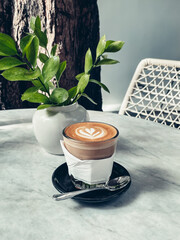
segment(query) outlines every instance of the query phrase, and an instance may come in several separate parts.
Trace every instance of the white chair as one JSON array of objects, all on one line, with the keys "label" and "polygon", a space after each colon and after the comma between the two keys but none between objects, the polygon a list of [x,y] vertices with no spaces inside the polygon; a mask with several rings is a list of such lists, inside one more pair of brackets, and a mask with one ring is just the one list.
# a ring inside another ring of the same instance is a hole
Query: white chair
[{"label": "white chair", "polygon": [[180,61],[167,60],[159,59],[150,59],[143,59],[138,65],[128,89],[120,109],[119,114],[124,115],[133,116],[133,117],[146,119],[180,129]]}]

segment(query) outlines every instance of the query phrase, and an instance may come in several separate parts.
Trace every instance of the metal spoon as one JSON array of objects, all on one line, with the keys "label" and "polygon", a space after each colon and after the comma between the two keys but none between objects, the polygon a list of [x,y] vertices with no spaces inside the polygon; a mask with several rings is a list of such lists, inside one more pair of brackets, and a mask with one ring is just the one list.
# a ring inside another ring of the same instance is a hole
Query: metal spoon
[{"label": "metal spoon", "polygon": [[108,181],[107,183],[103,184],[97,184],[96,187],[86,189],[70,192],[62,193],[58,194],[54,194],[53,197],[57,201],[63,200],[74,197],[74,196],[88,192],[101,189],[106,189],[110,191],[115,191],[123,188],[129,183],[131,179],[130,176],[122,176],[115,178]]}]

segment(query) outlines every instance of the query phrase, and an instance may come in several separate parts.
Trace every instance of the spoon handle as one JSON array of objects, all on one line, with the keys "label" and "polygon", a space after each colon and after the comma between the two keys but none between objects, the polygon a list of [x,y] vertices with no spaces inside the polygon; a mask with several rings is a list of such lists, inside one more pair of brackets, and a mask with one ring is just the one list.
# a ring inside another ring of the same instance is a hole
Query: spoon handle
[{"label": "spoon handle", "polygon": [[88,192],[101,189],[105,189],[103,187],[101,188],[92,188],[81,190],[70,192],[62,193],[58,194],[54,194],[53,197],[57,201],[63,200],[74,197],[74,196]]}]

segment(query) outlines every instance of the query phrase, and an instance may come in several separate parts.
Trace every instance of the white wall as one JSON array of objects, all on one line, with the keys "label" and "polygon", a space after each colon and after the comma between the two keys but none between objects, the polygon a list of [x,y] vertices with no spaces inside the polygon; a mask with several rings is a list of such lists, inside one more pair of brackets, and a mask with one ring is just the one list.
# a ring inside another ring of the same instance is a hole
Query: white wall
[{"label": "white wall", "polygon": [[118,110],[123,99],[130,81],[137,65],[141,59],[150,57],[155,58],[162,58],[167,59],[180,60],[180,0],[103,0],[98,0],[100,20],[100,32],[101,36],[105,34],[107,40],[121,40],[125,41],[125,45],[121,51],[111,56],[111,57],[120,61],[120,63],[116,65],[102,67],[101,74],[101,81],[109,87],[111,93],[110,94],[103,92],[103,110]]}]

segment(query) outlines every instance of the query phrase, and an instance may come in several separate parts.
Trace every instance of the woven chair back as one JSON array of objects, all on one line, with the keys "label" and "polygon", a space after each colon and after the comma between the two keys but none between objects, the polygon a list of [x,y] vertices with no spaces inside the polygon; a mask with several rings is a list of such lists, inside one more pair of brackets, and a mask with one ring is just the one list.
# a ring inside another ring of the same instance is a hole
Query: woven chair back
[{"label": "woven chair back", "polygon": [[156,122],[180,129],[180,61],[167,60],[159,59],[143,59],[138,65],[128,89],[120,109],[119,114],[126,115],[153,121]]}]

